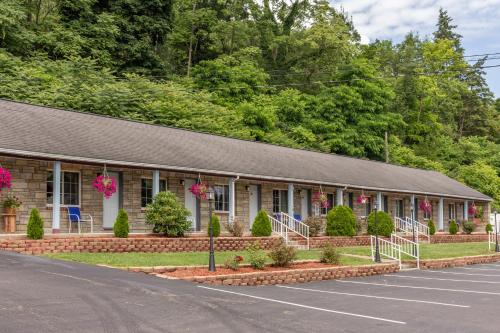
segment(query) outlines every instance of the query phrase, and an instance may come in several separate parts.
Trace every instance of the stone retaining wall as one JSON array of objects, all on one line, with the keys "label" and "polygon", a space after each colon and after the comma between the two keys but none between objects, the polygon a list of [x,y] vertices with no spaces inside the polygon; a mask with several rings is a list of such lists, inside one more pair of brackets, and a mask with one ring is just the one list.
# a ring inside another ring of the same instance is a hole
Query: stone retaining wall
[{"label": "stone retaining wall", "polygon": [[[439,269],[455,267],[460,267],[469,265],[478,264],[490,263],[500,261],[500,254],[493,254],[489,255],[469,256],[457,258],[434,259],[430,260],[420,260],[420,269]],[[410,264],[414,265],[414,261]]]}]

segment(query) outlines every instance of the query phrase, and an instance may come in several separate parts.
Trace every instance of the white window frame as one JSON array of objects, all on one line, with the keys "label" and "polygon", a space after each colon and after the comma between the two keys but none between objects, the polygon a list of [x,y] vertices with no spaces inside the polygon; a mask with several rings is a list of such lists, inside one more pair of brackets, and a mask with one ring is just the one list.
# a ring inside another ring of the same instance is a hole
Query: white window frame
[{"label": "white window frame", "polygon": [[331,203],[332,205],[327,208],[321,207],[321,206],[319,207],[320,211],[320,215],[322,216],[326,216],[330,210],[334,208],[335,204],[335,194],[330,192],[326,193],[323,193],[327,195],[327,198],[331,195],[333,199]]},{"label": "white window frame", "polygon": [[[216,184],[211,187],[215,190],[213,191],[216,192],[215,188],[218,187],[222,187],[223,191],[222,192],[222,205],[223,209],[227,204],[227,210],[221,210],[215,209],[216,205],[215,201],[215,195],[214,198],[214,212],[219,213],[229,213],[229,189],[229,185],[227,184]],[[226,187],[227,189],[227,198],[225,197],[226,191]]]},{"label": "white window frame", "polygon": [[[61,189],[60,193],[61,199],[60,207],[77,207],[81,208],[82,192],[82,181],[81,172],[79,169],[78,171],[72,170],[61,170]],[[72,173],[77,173],[78,175],[78,204],[76,205],[68,205],[63,203],[64,193],[64,174],[65,172]],[[48,169],[47,172],[47,177],[45,178],[45,182],[47,185],[48,181],[48,175],[51,171],[53,174],[53,169]],[[46,207],[53,207],[53,203],[47,203],[46,204]],[[47,202],[48,198],[47,196],[48,192],[46,187],[46,203]],[[54,194],[52,191],[52,196],[54,200]],[[53,185],[53,190],[54,188],[54,181],[52,181]]]},{"label": "white window frame", "polygon": [[[285,201],[286,199],[287,205],[287,209],[289,205],[288,198],[288,191],[289,190],[285,189],[274,188],[272,191],[272,206],[273,214],[276,214],[281,212],[282,202],[282,192],[286,192]],[[279,205],[278,203],[279,209],[281,211],[275,212],[274,209],[274,191],[279,191]],[[283,213],[288,213],[287,211]]]},{"label": "white window frame", "polygon": [[[457,214],[456,203],[449,203],[448,206],[448,215],[449,221],[454,220],[456,221],[457,219]],[[450,207],[454,207],[453,208],[450,212]]]},{"label": "white window frame", "polygon": [[[405,216],[405,203],[404,199],[399,198],[395,198],[394,200],[395,206],[395,217],[402,218],[406,217]],[[402,203],[402,204],[400,207],[400,203]],[[399,212],[402,214],[398,214],[398,212]],[[401,213],[400,211],[402,209]]]},{"label": "white window frame", "polygon": [[[141,182],[140,191],[141,191],[140,196],[140,202],[141,208],[143,211],[146,207],[142,205],[142,198],[143,200],[142,191],[142,181],[145,180],[151,180],[152,182],[153,178],[151,177],[141,177],[140,182]],[[165,190],[168,190],[168,180],[165,178],[160,178],[160,185],[163,180],[165,183]]]}]

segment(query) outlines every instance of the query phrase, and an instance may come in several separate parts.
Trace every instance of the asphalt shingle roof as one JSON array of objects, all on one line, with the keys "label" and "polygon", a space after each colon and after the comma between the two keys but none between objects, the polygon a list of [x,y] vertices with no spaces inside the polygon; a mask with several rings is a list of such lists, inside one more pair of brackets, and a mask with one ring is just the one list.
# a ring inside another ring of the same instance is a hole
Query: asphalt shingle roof
[{"label": "asphalt shingle roof", "polygon": [[267,180],[287,181],[301,183],[318,184],[433,195],[491,201],[489,197],[438,172],[405,167],[380,162],[259,143],[184,130],[72,111],[63,110],[4,100],[0,100],[0,153],[22,156],[57,159],[72,161],[150,168],[217,174]]}]

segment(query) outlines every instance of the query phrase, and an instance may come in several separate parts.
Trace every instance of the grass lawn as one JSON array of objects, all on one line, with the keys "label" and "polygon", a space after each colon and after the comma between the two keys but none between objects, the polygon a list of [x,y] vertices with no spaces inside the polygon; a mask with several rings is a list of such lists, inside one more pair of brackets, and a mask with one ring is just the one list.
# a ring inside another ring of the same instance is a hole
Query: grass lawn
[{"label": "grass lawn", "polygon": [[[116,267],[147,266],[177,266],[208,265],[208,252],[179,252],[177,253],[69,253],[45,254],[44,256],[52,258],[86,263],[91,264],[103,264]],[[225,261],[235,255],[241,255],[245,259],[243,263],[247,263],[248,253],[245,251],[229,251],[225,252],[215,252],[216,264],[224,264]],[[343,256],[341,258],[341,264],[346,265],[358,265],[371,264],[372,260]],[[320,255],[320,250],[314,250],[306,251],[304,250],[298,250],[298,260],[313,259],[319,259]],[[272,260],[268,260],[270,264]]]}]

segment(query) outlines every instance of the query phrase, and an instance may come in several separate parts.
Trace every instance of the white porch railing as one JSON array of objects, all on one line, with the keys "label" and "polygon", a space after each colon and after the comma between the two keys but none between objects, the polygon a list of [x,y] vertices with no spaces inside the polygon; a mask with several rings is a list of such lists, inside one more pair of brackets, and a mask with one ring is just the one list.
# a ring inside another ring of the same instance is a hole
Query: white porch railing
[{"label": "white porch railing", "polygon": [[412,235],[415,230],[416,241],[419,242],[419,235],[423,235],[423,236],[427,237],[427,240],[430,244],[430,231],[428,226],[419,222],[419,221],[413,219],[409,217],[405,217],[404,219],[398,217],[394,217],[394,221],[395,231],[399,231],[403,232],[407,235]]},{"label": "white porch railing", "polygon": [[400,232],[411,233],[411,226],[407,226],[407,221],[404,219],[398,217],[394,217],[395,232],[402,231]]},{"label": "white porch railing", "polygon": [[292,232],[305,239],[306,241],[306,247],[309,251],[309,226],[285,213],[281,212],[281,213],[276,214],[277,218],[269,216],[271,220],[273,228],[273,232],[277,233],[284,238],[288,244],[289,238],[288,232]]},{"label": "white porch railing", "polygon": [[283,223],[277,219],[272,216],[268,214],[268,216],[271,222],[272,228],[272,232],[276,233],[285,240],[285,242],[288,246],[288,238],[289,228]]},{"label": "white porch railing", "polygon": [[[388,258],[397,261],[401,269],[401,246],[393,242],[379,237],[378,240],[379,251],[380,255]],[[370,239],[371,239],[371,250],[372,260],[376,261],[375,260],[375,256],[377,240],[377,237],[372,235]]]},{"label": "white porch railing", "polygon": [[[421,223],[417,220],[415,220],[410,217],[406,217],[406,220],[412,225],[416,227],[417,235],[422,235],[426,237],[427,237],[428,242],[430,243],[430,231],[428,226],[422,223]],[[418,241],[418,236],[417,238],[417,243]]]},{"label": "white porch railing", "polygon": [[391,242],[400,246],[400,251],[405,254],[416,259],[417,267],[418,269],[419,267],[419,255],[420,253],[419,248],[419,244],[418,242],[414,242],[405,238],[398,236],[395,234],[391,234]]},{"label": "white porch railing", "polygon": [[[496,244],[496,236],[494,232],[488,232],[488,247],[491,252],[492,248],[494,249],[492,250],[495,250]],[[500,236],[500,233],[497,234]]]}]

